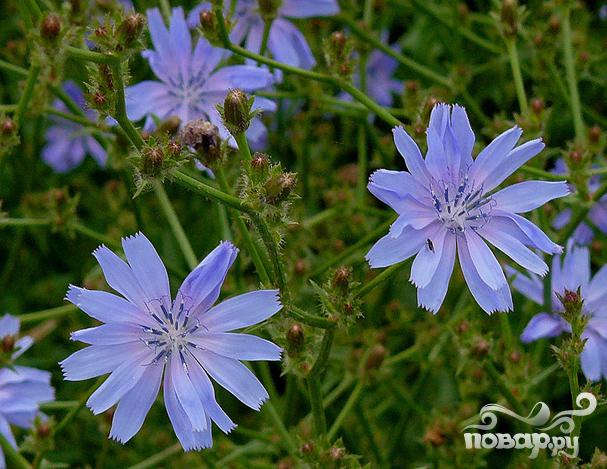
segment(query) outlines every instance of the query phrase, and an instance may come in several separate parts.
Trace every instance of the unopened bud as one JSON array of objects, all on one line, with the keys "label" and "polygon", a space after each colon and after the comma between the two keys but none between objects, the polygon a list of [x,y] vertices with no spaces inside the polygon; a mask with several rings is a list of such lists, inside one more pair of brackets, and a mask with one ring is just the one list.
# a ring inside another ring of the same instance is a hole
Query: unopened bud
[{"label": "unopened bud", "polygon": [[581,306],[582,300],[580,295],[578,291],[576,291],[565,289],[564,294],[558,296],[566,312],[569,311],[581,310]]},{"label": "unopened bud", "polygon": [[293,324],[287,332],[286,336],[290,349],[294,351],[300,350],[303,346],[304,342],[304,334],[303,327],[298,324]]},{"label": "unopened bud", "polygon": [[4,337],[0,343],[1,348],[3,353],[9,353],[13,351],[15,344],[15,337],[11,335],[9,335]]},{"label": "unopened bud", "polygon": [[405,86],[406,90],[412,93],[414,93],[418,91],[419,89],[419,83],[415,80],[408,80],[405,82]]},{"label": "unopened bud", "polygon": [[259,10],[264,18],[273,18],[276,14],[277,9],[280,7],[282,0],[258,0]]},{"label": "unopened bud", "polygon": [[92,96],[92,100],[95,106],[98,107],[104,107],[107,102],[106,98],[101,92],[97,91],[95,92],[94,92]]},{"label": "unopened bud", "polygon": [[272,177],[266,182],[264,187],[266,194],[266,201],[271,204],[276,204],[286,199],[297,183],[297,178],[295,173],[289,173],[291,172],[277,175]]},{"label": "unopened bud", "polygon": [[517,0],[503,0],[500,13],[500,18],[502,23],[503,29],[504,34],[508,37],[513,37],[517,35],[518,29],[518,4]]},{"label": "unopened bud", "polygon": [[233,135],[241,133],[246,131],[250,124],[252,116],[251,113],[252,101],[241,89],[231,89],[226,96],[223,107],[223,114],[224,124]]},{"label": "unopened bud", "polygon": [[365,363],[364,368],[367,372],[374,369],[378,369],[382,364],[387,352],[385,347],[379,344],[375,345],[369,354]]},{"label": "unopened bud", "polygon": [[333,275],[332,284],[334,288],[338,288],[343,290],[347,289],[351,279],[352,273],[352,269],[346,266],[342,266],[337,269]]},{"label": "unopened bud", "polygon": [[553,33],[557,33],[560,29],[561,24],[559,19],[558,16],[554,15],[550,17],[549,21],[549,25],[550,29]]},{"label": "unopened bud", "polygon": [[49,423],[45,421],[44,422],[40,422],[36,427],[36,433],[38,437],[43,439],[48,437],[51,433]]},{"label": "unopened bud", "polygon": [[142,152],[143,164],[143,171],[147,174],[154,174],[161,168],[164,161],[164,156],[162,150],[158,147],[148,147]]},{"label": "unopened bud", "polygon": [[294,267],[294,271],[297,276],[301,276],[306,272],[307,268],[307,264],[305,260],[303,259],[298,259],[295,263]]},{"label": "unopened bud", "polygon": [[333,47],[333,51],[338,55],[342,55],[344,51],[347,44],[347,36],[341,31],[336,31],[331,34],[331,43]]},{"label": "unopened bud", "polygon": [[261,152],[257,152],[253,154],[251,161],[251,166],[254,170],[258,170],[260,171],[265,169],[269,167],[270,161],[269,156]]},{"label": "unopened bud", "polygon": [[16,130],[16,126],[13,120],[7,117],[3,121],[0,128],[0,132],[4,135],[10,135],[14,134]]},{"label": "unopened bud", "polygon": [[221,155],[221,142],[218,128],[210,122],[203,119],[199,119],[188,122],[181,131],[181,141],[186,145],[193,148],[202,158],[205,164],[209,165],[217,161]]},{"label": "unopened bud", "polygon": [[315,447],[314,448],[314,444],[311,442],[305,442],[301,447],[300,451],[304,454],[309,454],[313,452]]},{"label": "unopened bud", "polygon": [[179,143],[175,141],[171,141],[168,145],[167,148],[171,156],[175,157],[179,155],[182,151],[182,147]]},{"label": "unopened bud", "polygon": [[540,98],[535,98],[531,101],[531,105],[533,112],[537,115],[539,115],[544,109],[544,100]]},{"label": "unopened bud", "polygon": [[334,461],[338,461],[342,459],[345,455],[345,451],[343,448],[333,447],[329,450],[329,455],[330,459]]},{"label": "unopened bud", "polygon": [[568,155],[568,159],[570,163],[573,166],[577,166],[581,164],[583,159],[583,155],[580,151],[576,150],[571,150]]},{"label": "unopened bud", "polygon": [[138,39],[142,32],[145,25],[145,20],[144,16],[138,13],[133,13],[128,15],[118,28],[119,33],[124,42],[125,46],[130,46]]},{"label": "unopened bud", "polygon": [[204,10],[200,12],[199,18],[201,27],[204,31],[214,31],[216,24],[216,17],[214,13],[210,10]]},{"label": "unopened bud", "polygon": [[490,346],[488,342],[482,338],[478,338],[475,342],[472,347],[472,351],[475,356],[481,357],[487,355],[489,351]]},{"label": "unopened bud", "polygon": [[589,138],[591,142],[595,143],[599,141],[601,134],[601,128],[596,125],[589,129]]},{"label": "unopened bud", "polygon": [[517,351],[512,351],[509,356],[509,360],[513,363],[519,363],[522,357],[521,353]]},{"label": "unopened bud", "polygon": [[40,33],[42,37],[48,40],[55,40],[59,35],[61,31],[61,22],[59,16],[55,14],[51,13],[46,16],[42,21],[40,27]]}]

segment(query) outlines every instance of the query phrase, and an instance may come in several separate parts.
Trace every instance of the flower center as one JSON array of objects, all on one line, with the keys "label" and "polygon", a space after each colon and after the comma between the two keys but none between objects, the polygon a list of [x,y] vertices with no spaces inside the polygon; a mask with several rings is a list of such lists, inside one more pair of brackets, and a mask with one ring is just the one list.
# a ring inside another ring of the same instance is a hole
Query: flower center
[{"label": "flower center", "polygon": [[450,181],[439,180],[441,181],[432,180],[430,190],[438,219],[453,233],[464,232],[467,228],[476,230],[483,226],[489,219],[493,201],[491,197],[484,195],[482,185],[477,187],[469,179],[466,173],[457,184]]},{"label": "flower center", "polygon": [[167,361],[171,354],[178,353],[185,368],[184,354],[188,353],[190,348],[201,348],[189,340],[190,335],[203,326],[196,320],[190,320],[190,310],[183,298],[170,305],[170,300],[164,299],[155,300],[147,304],[149,314],[154,321],[154,326],[141,326],[144,334],[141,339],[147,346],[154,350],[155,355],[152,362],[156,364],[161,360]]}]

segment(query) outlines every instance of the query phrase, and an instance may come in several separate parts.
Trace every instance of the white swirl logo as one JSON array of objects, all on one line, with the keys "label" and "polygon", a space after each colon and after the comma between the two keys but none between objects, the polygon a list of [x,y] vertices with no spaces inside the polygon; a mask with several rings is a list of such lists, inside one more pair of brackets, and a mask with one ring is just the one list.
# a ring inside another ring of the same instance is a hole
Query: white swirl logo
[{"label": "white swirl logo", "polygon": [[[468,432],[464,434],[466,449],[490,449],[494,448],[503,449],[531,449],[530,459],[536,458],[540,449],[550,449],[552,456],[562,453],[567,456],[574,458],[579,454],[579,436],[569,437],[575,427],[575,418],[587,416],[593,413],[597,406],[597,399],[593,394],[586,392],[578,394],[575,405],[581,409],[563,411],[558,413],[551,418],[550,410],[547,404],[543,402],[537,403],[526,417],[520,415],[505,407],[498,404],[490,404],[483,406],[479,413],[480,424],[467,425],[463,430],[480,430],[486,433],[472,433]],[[518,433],[514,435],[503,433],[489,433],[497,424],[498,418],[497,414],[502,414],[538,429],[542,433]],[[566,436],[549,436],[546,432],[557,427]]]}]

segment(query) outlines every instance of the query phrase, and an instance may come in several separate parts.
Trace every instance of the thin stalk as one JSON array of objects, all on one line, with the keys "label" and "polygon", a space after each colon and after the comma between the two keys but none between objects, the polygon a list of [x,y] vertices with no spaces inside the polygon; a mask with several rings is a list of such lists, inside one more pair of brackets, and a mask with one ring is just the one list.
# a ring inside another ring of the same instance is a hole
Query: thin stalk
[{"label": "thin stalk", "polygon": [[5,226],[13,226],[17,227],[24,226],[28,227],[31,226],[46,226],[51,224],[51,220],[47,219],[39,218],[0,218],[0,227]]},{"label": "thin stalk", "polygon": [[81,48],[71,46],[67,46],[65,49],[68,57],[77,60],[81,60],[93,62],[98,64],[117,65],[121,63],[119,57],[112,55],[96,52]]},{"label": "thin stalk", "polygon": [[119,242],[103,234],[91,229],[83,224],[77,222],[70,225],[70,226],[74,231],[90,238],[103,244],[105,244],[115,249],[121,249],[121,246]]},{"label": "thin stalk", "polygon": [[260,49],[260,53],[262,56],[265,55],[267,49],[270,32],[272,24],[272,19],[264,19],[264,27],[261,45]]},{"label": "thin stalk", "polygon": [[22,469],[31,469],[32,467],[28,461],[11,445],[2,433],[0,433],[0,447],[3,451],[8,460],[13,463],[15,468]]},{"label": "thin stalk", "polygon": [[528,109],[528,103],[523,81],[515,38],[507,38],[505,41],[511,67],[516,90],[519,106],[521,113],[526,114]]},{"label": "thin stalk", "polygon": [[159,0],[161,13],[164,19],[167,23],[170,21],[171,15],[171,8],[168,0]]},{"label": "thin stalk", "polygon": [[164,189],[164,188],[160,182],[156,181],[154,184],[154,191],[159,202],[162,210],[180,247],[186,261],[190,269],[194,269],[198,265],[198,261],[190,242]]},{"label": "thin stalk", "polygon": [[401,262],[391,266],[387,268],[374,278],[370,281],[362,286],[355,294],[358,299],[363,297],[379,285],[392,277],[406,267],[409,264],[406,262]]},{"label": "thin stalk", "polygon": [[179,453],[183,451],[182,447],[180,443],[175,443],[175,444],[144,460],[139,463],[132,466],[128,469],[145,469],[150,468],[157,467],[158,463],[162,462]]},{"label": "thin stalk", "polygon": [[245,132],[239,132],[234,137],[237,143],[239,152],[243,160],[243,162],[246,166],[248,168],[252,159],[252,156]]},{"label": "thin stalk", "polygon": [[42,14],[40,7],[36,1],[37,0],[25,0],[25,3],[31,15],[33,20],[35,20],[39,19]]},{"label": "thin stalk", "polygon": [[77,311],[78,309],[75,305],[69,304],[61,306],[30,313],[23,314],[18,316],[21,323],[24,324],[50,319],[54,319],[62,317],[66,315]]},{"label": "thin stalk", "polygon": [[342,409],[338,415],[335,419],[327,435],[329,441],[334,440],[340,428],[348,414],[349,414],[357,403],[362,391],[364,387],[364,382],[361,378],[359,380],[353,391],[352,391]]},{"label": "thin stalk", "polygon": [[564,7],[562,21],[562,34],[563,44],[564,62],[566,74],[566,80],[569,91],[570,98],[570,104],[573,118],[576,137],[581,143],[586,140],[585,126],[582,114],[578,85],[576,76],[571,33],[570,15],[571,11],[571,6],[567,2]]},{"label": "thin stalk", "polygon": [[61,420],[53,430],[52,434],[54,438],[70,424],[71,422],[85,406],[88,399],[98,387],[102,384],[106,377],[104,375],[98,379],[80,399],[76,407],[72,408],[68,414]]},{"label": "thin stalk", "polygon": [[269,401],[263,404],[281,437],[287,449],[291,455],[297,455],[297,446],[291,435],[285,426],[273,404]]},{"label": "thin stalk", "polygon": [[367,180],[368,154],[367,149],[366,128],[364,124],[358,126],[358,176],[356,198],[358,204],[363,206],[367,189]]},{"label": "thin stalk", "polygon": [[20,98],[18,103],[17,108],[15,115],[15,119],[20,126],[24,125],[23,124],[23,119],[29,103],[31,99],[34,88],[37,82],[40,71],[40,66],[34,65],[30,68],[27,79],[23,93]]},{"label": "thin stalk", "polygon": [[491,361],[486,361],[485,368],[491,378],[496,386],[499,390],[502,395],[506,400],[519,415],[524,415],[525,410],[519,401],[514,395],[510,389],[503,376],[496,369]]},{"label": "thin stalk", "polygon": [[[271,267],[267,266],[268,261],[262,258],[261,254],[240,212],[233,210],[233,214],[236,219],[237,227],[251,257],[262,283],[266,285],[272,285],[268,273]],[[220,168],[216,171],[217,179],[223,192],[229,194],[229,188],[223,169]]]},{"label": "thin stalk", "polygon": [[326,329],[330,329],[336,327],[336,323],[333,321],[327,318],[310,314],[303,310],[293,305],[289,305],[288,309],[292,317],[306,324],[314,327]]},{"label": "thin stalk", "polygon": [[324,410],[322,395],[320,389],[321,376],[327,365],[328,360],[335,333],[335,329],[327,329],[324,334],[319,353],[315,362],[306,380],[313,418],[315,430],[317,435],[325,435],[327,430],[326,421]]},{"label": "thin stalk", "polygon": [[530,175],[539,177],[546,180],[553,181],[563,181],[565,176],[548,172],[540,169],[525,165],[519,168],[519,171]]}]

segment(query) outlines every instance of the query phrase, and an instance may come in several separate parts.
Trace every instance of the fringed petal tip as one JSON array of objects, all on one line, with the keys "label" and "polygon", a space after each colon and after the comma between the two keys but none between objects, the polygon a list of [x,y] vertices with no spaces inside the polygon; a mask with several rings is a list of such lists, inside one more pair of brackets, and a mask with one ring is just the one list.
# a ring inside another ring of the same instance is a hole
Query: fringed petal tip
[{"label": "fringed petal tip", "polygon": [[432,315],[436,315],[439,311],[440,310],[440,306],[437,308],[432,307],[424,304],[422,302],[418,301],[418,307],[432,314]]},{"label": "fringed petal tip", "polygon": [[223,247],[227,249],[233,253],[236,254],[240,253],[239,252],[239,248],[238,248],[230,241],[226,240],[222,240],[221,242],[220,240],[219,246]]},{"label": "fringed petal tip", "polygon": [[70,302],[76,306],[78,306],[80,297],[83,289],[72,284],[69,284],[68,289],[64,298],[65,301],[69,301]]}]

